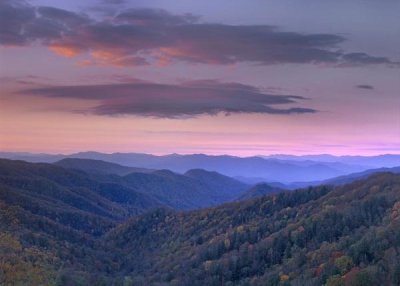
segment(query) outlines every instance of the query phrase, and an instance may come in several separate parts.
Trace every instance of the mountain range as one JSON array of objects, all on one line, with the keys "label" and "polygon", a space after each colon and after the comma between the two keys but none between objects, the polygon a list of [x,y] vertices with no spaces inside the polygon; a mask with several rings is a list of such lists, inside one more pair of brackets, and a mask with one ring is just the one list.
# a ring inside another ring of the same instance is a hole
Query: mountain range
[{"label": "mountain range", "polygon": [[108,162],[86,161],[81,165],[69,160],[55,163],[33,163],[2,159],[0,165],[0,283],[6,285],[279,285],[400,285],[400,175],[389,172],[378,172],[355,178],[353,183],[312,187],[291,191],[287,191],[268,185],[249,186],[217,173],[195,168],[181,175],[168,170],[135,170],[127,174],[120,166],[110,165],[111,172],[105,172]]},{"label": "mountain range", "polygon": [[[85,212],[89,209],[82,209],[86,204],[82,203],[85,199],[82,194],[98,197],[96,205],[102,205],[100,201],[105,204],[107,209],[121,209],[120,213],[128,216],[133,215],[154,207],[160,206],[182,210],[213,206],[226,202],[234,200],[247,190],[249,186],[233,179],[217,173],[196,169],[190,170],[183,175],[167,170],[158,170],[152,171],[148,170],[137,172],[137,169],[131,169],[132,172],[122,176],[117,174],[126,169],[122,166],[111,163],[95,160],[86,160],[79,168],[75,167],[83,160],[79,159],[65,159],[54,164],[42,163],[31,163],[19,161],[0,159],[0,184],[9,191],[0,193],[8,200],[12,200],[16,203],[24,201],[23,197],[28,196],[35,200],[40,199],[42,194],[52,196],[50,204],[60,199],[64,202],[79,203],[79,205],[71,205]],[[110,166],[109,173],[104,172],[105,166]],[[64,194],[68,194],[68,198],[64,198]]]},{"label": "mountain range", "polygon": [[348,164],[365,166],[369,168],[390,167],[394,167],[399,166],[400,155],[390,154],[379,155],[373,156],[352,156],[348,155],[344,156],[337,156],[326,154],[322,154],[318,155],[305,155],[301,156],[289,155],[282,155],[260,156],[267,159],[275,158],[274,159],[294,161],[305,161],[328,162],[334,162]]},{"label": "mountain range", "polygon": [[270,184],[272,185],[281,187],[285,189],[293,189],[302,188],[310,186],[327,185],[342,185],[353,182],[353,181],[365,178],[372,174],[377,173],[387,172],[396,173],[400,173],[400,167],[393,167],[389,168],[382,168],[370,169],[360,172],[353,173],[346,175],[340,176],[325,180],[320,181],[304,182],[295,182],[288,184]]},{"label": "mountain range", "polygon": [[19,153],[11,153],[1,152],[0,157],[17,160],[22,160],[30,162],[43,162],[52,163],[67,158],[75,158],[97,160],[105,161],[125,166],[141,169],[150,169],[154,170],[167,169],[177,173],[183,174],[191,169],[201,169],[217,172],[227,176],[234,177],[246,183],[254,184],[260,182],[277,182],[287,184],[298,182],[308,182],[321,181],[357,172],[361,172],[371,168],[391,167],[400,166],[400,155],[388,155],[364,157],[358,156],[350,156],[340,157],[328,155],[308,156],[297,157],[295,156],[281,155],[266,157],[245,157],[245,158],[230,156],[212,156],[203,154],[181,155],[175,154],[160,156],[136,153],[115,153],[109,154],[94,152],[82,152],[69,155],[62,155]]}]

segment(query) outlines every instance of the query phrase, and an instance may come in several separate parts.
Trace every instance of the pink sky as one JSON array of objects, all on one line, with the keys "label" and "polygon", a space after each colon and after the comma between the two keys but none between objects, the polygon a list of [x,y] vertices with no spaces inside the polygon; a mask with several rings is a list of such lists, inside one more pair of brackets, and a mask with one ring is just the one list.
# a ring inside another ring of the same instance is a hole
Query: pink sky
[{"label": "pink sky", "polygon": [[[226,10],[207,2],[201,10],[196,4],[176,4],[154,1],[144,3],[127,1],[123,6],[107,5],[92,0],[84,7],[72,2],[66,6],[60,2],[33,1],[22,5],[8,0],[0,5],[0,12],[7,11],[0,23],[5,29],[0,35],[0,151],[18,151],[56,153],[70,153],[89,150],[105,152],[141,152],[157,154],[182,153],[232,154],[240,156],[263,155],[280,153],[301,154],[329,153],[339,155],[400,153],[400,70],[398,50],[400,38],[393,38],[398,33],[400,4],[388,0],[388,9],[379,9],[368,0],[363,8],[368,19],[354,18],[358,7],[338,0],[334,10],[331,4],[319,8],[320,16],[289,1],[263,1],[264,14],[260,12],[260,7],[243,1],[241,10],[234,4]],[[376,44],[383,34],[388,36],[386,45]],[[102,7],[107,14],[95,14],[93,7]],[[36,16],[16,17],[37,10]],[[335,20],[330,11],[335,11],[343,18]],[[380,25],[375,25],[378,17],[385,16]],[[306,15],[315,15],[312,23]],[[296,8],[300,16],[292,17]],[[66,30],[60,30],[61,21]],[[346,13],[338,13],[346,7]]]}]

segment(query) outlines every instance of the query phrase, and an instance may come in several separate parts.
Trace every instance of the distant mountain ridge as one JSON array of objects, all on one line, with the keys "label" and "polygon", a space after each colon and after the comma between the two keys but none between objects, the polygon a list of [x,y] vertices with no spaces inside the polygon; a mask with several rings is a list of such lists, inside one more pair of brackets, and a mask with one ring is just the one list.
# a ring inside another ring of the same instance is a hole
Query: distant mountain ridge
[{"label": "distant mountain ridge", "polygon": [[310,186],[327,185],[342,185],[354,182],[354,181],[364,179],[373,174],[378,173],[383,173],[388,172],[396,174],[400,172],[400,165],[399,167],[385,168],[370,169],[360,172],[353,173],[346,175],[340,176],[325,180],[320,181],[306,182],[296,182],[282,186],[285,188],[290,189],[295,189],[302,188]]},{"label": "distant mountain ridge", "polygon": [[73,158],[66,158],[56,162],[53,164],[66,168],[71,169],[82,170],[90,173],[109,174],[115,174],[123,176],[133,172],[147,173],[155,171],[154,170],[142,168],[128,167],[113,163],[100,160],[89,159]]},{"label": "distant mountain ridge", "polygon": [[82,191],[93,192],[114,204],[118,204],[124,211],[125,215],[134,215],[150,208],[163,206],[179,210],[184,210],[215,206],[235,199],[249,188],[249,186],[234,179],[217,173],[203,170],[189,170],[186,175],[175,173],[169,170],[145,170],[127,167],[97,160],[81,159],[70,159],[59,161],[54,164],[42,163],[31,163],[20,161],[0,159],[0,183],[8,187],[14,188],[16,196],[30,191],[29,195],[39,195],[41,191],[40,186],[53,186],[62,192],[69,192],[74,189]]},{"label": "distant mountain ridge", "polygon": [[82,152],[69,155],[56,155],[40,154],[18,153],[9,153],[1,152],[0,157],[24,160],[34,162],[46,162],[53,163],[62,159],[69,158],[75,158],[100,160],[129,167],[133,167],[143,169],[168,169],[178,173],[184,173],[191,169],[204,169],[210,171],[214,171],[232,177],[242,177],[244,182],[245,181],[254,183],[258,181],[250,178],[259,178],[263,181],[285,183],[319,181],[366,170],[373,168],[400,166],[400,155],[387,155],[366,157],[356,156],[349,156],[339,157],[328,155],[297,156],[283,155],[276,155],[265,157],[246,157],[244,158],[232,156],[213,156],[201,154],[183,155],[175,154],[160,156],[136,153],[119,153],[107,154],[96,152]]},{"label": "distant mountain ridge", "polygon": [[359,165],[365,166],[369,168],[390,167],[395,167],[400,165],[400,154],[387,154],[372,156],[352,156],[348,155],[342,156],[336,156],[327,154],[313,155],[299,155],[301,156],[279,154],[278,155],[262,156],[263,158],[270,159],[272,158],[281,160],[300,161],[304,161],[306,160],[318,162],[334,162],[346,164]]},{"label": "distant mountain ridge", "polygon": [[[243,200],[257,197],[286,190],[292,190],[311,186],[326,185],[343,185],[361,179],[365,178],[375,173],[391,172],[392,173],[400,173],[400,167],[394,167],[392,168],[385,168],[369,169],[364,171],[336,177],[326,180],[306,182],[295,182],[288,184],[284,184],[276,182],[265,182],[262,178],[248,179],[248,183],[245,178],[233,178],[224,176],[216,172],[199,169],[191,169],[182,175],[194,178],[199,180],[208,187],[214,188],[219,195],[228,197],[232,200],[236,199]],[[98,160],[71,158],[67,158],[53,163],[67,168],[72,169],[82,170],[89,173],[108,174],[126,175],[130,173],[153,173],[164,177],[180,175],[168,170],[155,170],[122,166],[117,164]],[[235,197],[237,193],[231,193],[231,188],[243,190],[243,185],[237,183],[243,181],[248,185],[255,185],[239,196],[239,198]],[[229,193],[224,193],[226,188]]]}]

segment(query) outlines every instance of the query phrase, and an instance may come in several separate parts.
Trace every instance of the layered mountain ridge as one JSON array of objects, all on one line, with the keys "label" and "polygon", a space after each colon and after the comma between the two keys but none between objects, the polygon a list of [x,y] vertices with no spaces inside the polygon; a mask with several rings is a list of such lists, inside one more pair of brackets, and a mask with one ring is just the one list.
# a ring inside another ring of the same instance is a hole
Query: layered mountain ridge
[{"label": "layered mountain ridge", "polygon": [[[258,185],[256,195],[250,199],[211,206],[223,197],[227,199],[226,194],[242,196],[249,187],[241,189],[242,183],[217,173],[196,169],[182,175],[166,170],[147,172],[133,172],[123,176],[65,168],[52,164],[34,164],[20,161],[0,160],[0,251],[1,255],[0,278],[2,284],[69,285],[220,285],[376,285],[398,285],[400,281],[400,256],[397,250],[400,246],[400,175],[391,173],[375,173],[345,185],[316,186],[293,191],[275,190],[270,185]],[[219,195],[208,201],[205,208],[182,212],[182,210],[201,207],[203,203],[197,203],[197,207],[186,205],[180,185],[200,196],[191,195],[192,202],[220,189]],[[158,181],[160,189],[154,187]],[[171,195],[162,197],[162,193]]]},{"label": "layered mountain ridge", "polygon": [[175,154],[159,156],[137,153],[116,153],[108,154],[96,152],[82,152],[69,155],[62,155],[19,153],[13,153],[1,152],[0,157],[11,159],[16,159],[34,162],[43,162],[52,163],[67,158],[77,158],[84,159],[99,160],[134,168],[155,170],[160,169],[168,169],[177,173],[184,173],[191,169],[204,169],[210,171],[214,171],[232,177],[241,177],[244,182],[258,183],[259,182],[278,182],[286,184],[296,182],[310,182],[321,181],[340,176],[375,168],[400,166],[400,155],[387,155],[363,157],[361,156],[306,156],[257,156],[244,158],[224,155],[218,156],[213,156],[202,154],[183,155]]}]

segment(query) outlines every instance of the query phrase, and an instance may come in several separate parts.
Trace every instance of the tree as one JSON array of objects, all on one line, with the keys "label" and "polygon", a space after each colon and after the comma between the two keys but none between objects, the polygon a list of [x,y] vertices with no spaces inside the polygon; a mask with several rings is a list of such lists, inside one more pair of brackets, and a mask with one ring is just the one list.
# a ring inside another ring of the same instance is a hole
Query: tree
[{"label": "tree", "polygon": [[344,282],[343,278],[339,275],[335,275],[330,277],[329,277],[326,283],[326,286],[343,286],[345,285]]},{"label": "tree", "polygon": [[342,275],[349,271],[352,267],[354,264],[352,258],[348,256],[341,256],[335,260],[335,265],[339,270]]}]

